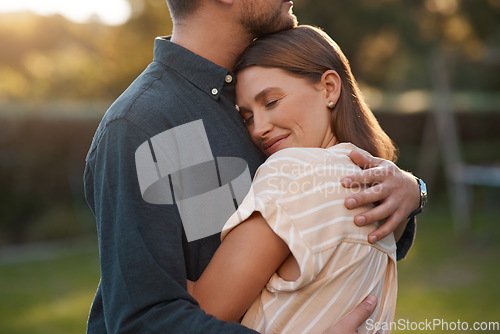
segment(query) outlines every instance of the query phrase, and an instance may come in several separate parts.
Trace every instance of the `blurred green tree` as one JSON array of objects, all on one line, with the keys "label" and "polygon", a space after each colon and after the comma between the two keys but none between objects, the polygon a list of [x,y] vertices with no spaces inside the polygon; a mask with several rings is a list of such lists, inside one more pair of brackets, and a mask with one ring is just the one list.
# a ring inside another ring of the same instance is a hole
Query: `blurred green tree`
[{"label": "blurred green tree", "polygon": [[[121,93],[152,59],[154,36],[170,34],[172,26],[165,0],[129,0],[133,13],[131,18],[122,26],[107,26],[100,23],[76,24],[60,16],[40,17],[25,14],[13,15],[2,15],[0,21],[0,39],[2,43],[0,50],[0,101],[12,100],[91,99],[114,99]],[[350,60],[356,76],[360,82],[387,91],[399,91],[411,89],[426,89],[430,87],[426,62],[430,52],[438,47],[455,48],[471,59],[481,58],[487,48],[500,48],[500,0],[430,0],[414,1],[392,0],[363,0],[351,1],[329,0],[295,0],[295,11],[301,23],[321,26],[339,43]],[[458,84],[464,86],[474,81],[473,88],[499,90],[500,86],[499,76],[489,71],[476,68],[466,69],[458,75]]]},{"label": "blurred green tree", "polygon": [[[453,48],[473,60],[482,57],[488,48],[500,48],[500,0],[431,0],[413,1],[391,0],[324,1],[310,0],[295,0],[294,10],[302,24],[313,24],[321,27],[337,41],[351,61],[353,69],[358,80],[386,91],[429,88],[430,84],[428,76],[427,63],[430,52],[438,48]],[[459,80],[463,85],[469,83],[469,78],[475,78],[475,82],[483,82],[475,88],[496,90],[500,89],[500,80],[498,75],[489,71],[474,70],[469,72]]]},{"label": "blurred green tree", "polygon": [[152,59],[153,39],[158,35],[171,33],[171,23],[166,4],[162,1],[152,0],[129,0],[133,9],[133,16],[122,26],[107,26],[99,22],[92,22],[85,24],[76,24],[58,15],[46,17],[25,13],[0,15],[0,39],[2,43],[0,50],[0,101],[44,100],[65,99],[112,99],[117,97],[145,67]]}]

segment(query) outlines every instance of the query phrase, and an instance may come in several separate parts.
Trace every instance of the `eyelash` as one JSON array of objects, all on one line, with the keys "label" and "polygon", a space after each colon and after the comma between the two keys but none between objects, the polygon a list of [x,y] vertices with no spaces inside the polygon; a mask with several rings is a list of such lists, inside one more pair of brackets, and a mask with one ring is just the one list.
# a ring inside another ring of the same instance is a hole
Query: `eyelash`
[{"label": "eyelash", "polygon": [[252,112],[248,111],[242,111],[241,110],[240,115],[243,121],[246,126],[249,126],[251,121],[252,121],[253,117],[254,117]]},{"label": "eyelash", "polygon": [[243,118],[243,122],[244,122],[246,126],[249,126],[253,118],[253,115],[249,117],[245,119],[246,118]]},{"label": "eyelash", "polygon": [[265,106],[266,109],[270,109],[274,107],[279,101],[279,99],[274,99],[276,100],[273,100],[267,103]]},{"label": "eyelash", "polygon": [[[265,108],[267,109],[271,109],[275,107],[280,100],[281,99],[274,99],[265,104]],[[243,119],[243,121],[247,127],[248,126],[251,124],[251,120],[252,121],[254,116],[253,115],[249,117],[245,119],[244,117]]]}]

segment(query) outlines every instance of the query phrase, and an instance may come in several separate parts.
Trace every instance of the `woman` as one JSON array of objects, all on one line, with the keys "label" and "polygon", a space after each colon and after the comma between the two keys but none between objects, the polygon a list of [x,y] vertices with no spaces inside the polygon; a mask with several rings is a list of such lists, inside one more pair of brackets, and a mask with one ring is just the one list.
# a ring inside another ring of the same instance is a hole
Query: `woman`
[{"label": "woman", "polygon": [[[367,237],[377,226],[356,227],[352,217],[367,209],[346,210],[343,201],[353,190],[340,186],[340,178],[358,169],[347,156],[356,146],[378,157],[395,161],[396,149],[362,99],[347,60],[338,46],[321,30],[308,26],[300,26],[294,29],[259,38],[242,54],[235,67],[238,80],[236,90],[238,109],[246,124],[254,143],[271,157],[257,171],[250,191],[238,210],[227,222],[222,232],[222,244],[199,280],[188,284],[188,289],[206,312],[226,321],[238,321],[261,332],[284,333],[321,333],[360,303],[369,294],[375,294],[380,302],[368,323],[393,321],[397,291],[395,245],[393,234],[375,244],[368,244]],[[366,325],[359,332],[367,332]]]}]

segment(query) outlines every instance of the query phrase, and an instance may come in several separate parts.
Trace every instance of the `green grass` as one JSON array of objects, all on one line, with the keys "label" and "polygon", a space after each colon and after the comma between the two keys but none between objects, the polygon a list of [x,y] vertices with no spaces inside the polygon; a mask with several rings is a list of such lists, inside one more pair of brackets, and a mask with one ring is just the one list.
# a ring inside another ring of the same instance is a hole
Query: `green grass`
[{"label": "green grass", "polygon": [[34,255],[33,260],[19,261],[0,265],[0,333],[16,334],[27,333],[34,334],[48,333],[53,334],[84,333],[86,329],[86,321],[91,303],[99,280],[99,268],[96,242],[89,246],[78,245],[76,249],[61,250],[62,254],[51,258],[36,260],[37,255],[41,257],[43,252]]},{"label": "green grass", "polygon": [[[445,202],[439,201],[420,217],[417,235],[414,246],[405,260],[398,263],[399,290],[395,320],[404,319],[412,322],[431,321],[438,319],[448,322],[467,321],[471,326],[475,321],[500,322],[500,267],[499,263],[500,249],[500,209],[482,207],[473,214],[473,221],[471,230],[461,235],[456,233]],[[443,331],[443,333],[456,333],[460,331]],[[476,333],[489,333],[486,331],[479,331]],[[418,331],[424,333],[432,331]]]},{"label": "green grass", "polygon": [[[438,319],[450,322],[500,321],[500,268],[499,264],[500,246],[500,213],[497,207],[476,205],[472,230],[464,236],[458,236],[454,231],[447,204],[444,200],[433,198],[429,207],[420,217],[416,241],[406,260],[398,262],[399,280],[398,304],[395,319],[413,322]],[[53,334],[84,333],[89,309],[99,280],[99,268],[96,242],[93,238],[89,243],[69,248],[70,252],[62,250],[59,257],[34,259],[0,264],[0,333],[17,334],[27,334],[48,333]],[[428,331],[399,331],[392,333],[432,333]],[[437,331],[434,333],[457,333],[458,331]],[[477,331],[473,333],[489,333],[486,331]],[[493,195],[499,196],[498,189]]]}]

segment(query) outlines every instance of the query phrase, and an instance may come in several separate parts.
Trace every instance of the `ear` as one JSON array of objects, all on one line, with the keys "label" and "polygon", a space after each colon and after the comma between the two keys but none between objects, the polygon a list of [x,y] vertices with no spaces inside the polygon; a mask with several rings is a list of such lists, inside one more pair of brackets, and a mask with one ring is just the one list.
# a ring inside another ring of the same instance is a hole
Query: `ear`
[{"label": "ear", "polygon": [[326,99],[335,103],[336,104],[340,96],[341,90],[341,79],[339,75],[336,71],[332,70],[328,70],[323,73],[321,79],[321,83],[326,91]]}]

